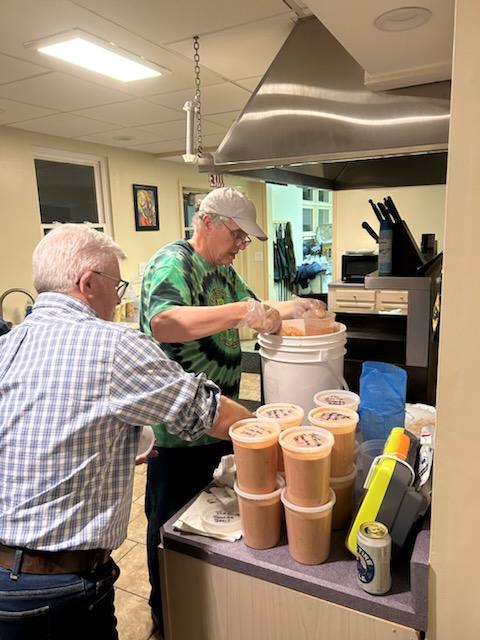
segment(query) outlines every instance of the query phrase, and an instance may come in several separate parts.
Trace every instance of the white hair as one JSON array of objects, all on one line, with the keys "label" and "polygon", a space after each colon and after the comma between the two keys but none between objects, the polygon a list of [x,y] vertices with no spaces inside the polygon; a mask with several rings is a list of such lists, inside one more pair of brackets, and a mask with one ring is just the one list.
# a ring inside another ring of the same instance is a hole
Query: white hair
[{"label": "white hair", "polygon": [[105,271],[110,266],[113,258],[121,260],[125,259],[126,255],[119,245],[108,236],[91,228],[73,224],[63,224],[49,233],[42,239],[33,252],[33,284],[39,294],[46,291],[65,293],[72,290],[82,275],[89,270]]},{"label": "white hair", "polygon": [[223,217],[216,213],[204,212],[197,211],[192,217],[191,223],[192,227],[196,230],[202,225],[204,216],[207,215],[209,216],[214,224],[218,225],[222,222]]}]

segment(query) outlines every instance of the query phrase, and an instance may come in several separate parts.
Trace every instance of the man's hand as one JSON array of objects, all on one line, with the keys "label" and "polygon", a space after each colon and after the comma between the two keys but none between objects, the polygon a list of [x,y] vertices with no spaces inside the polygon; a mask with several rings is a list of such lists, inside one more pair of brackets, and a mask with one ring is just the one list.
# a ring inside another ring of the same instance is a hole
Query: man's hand
[{"label": "man's hand", "polygon": [[217,418],[208,432],[208,435],[216,438],[229,440],[228,431],[230,426],[239,420],[256,417],[256,416],[240,404],[223,395],[222,394],[220,402],[221,402]]},{"label": "man's hand", "polygon": [[281,327],[281,318],[279,312],[274,308],[266,304],[253,299],[247,301],[247,310],[241,325],[245,325],[261,333],[274,333]]},{"label": "man's hand", "polygon": [[281,301],[269,302],[268,304],[274,305],[279,312],[282,319],[288,319],[303,318],[306,316],[323,318],[326,313],[326,305],[322,301],[312,298],[303,298],[294,296],[289,301]]},{"label": "man's hand", "polygon": [[136,458],[135,464],[138,465],[142,464],[147,463],[148,459],[157,457],[159,455],[157,450],[153,449],[148,455]]}]

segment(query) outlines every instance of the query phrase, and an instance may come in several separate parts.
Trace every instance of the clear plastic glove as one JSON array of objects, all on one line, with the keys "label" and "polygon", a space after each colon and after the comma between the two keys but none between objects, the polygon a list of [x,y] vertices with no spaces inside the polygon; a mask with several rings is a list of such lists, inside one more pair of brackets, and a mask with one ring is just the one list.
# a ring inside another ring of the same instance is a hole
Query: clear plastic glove
[{"label": "clear plastic glove", "polygon": [[247,326],[261,333],[274,333],[281,327],[281,318],[279,312],[275,309],[265,304],[253,299],[249,299],[247,302],[247,311],[242,321],[238,326]]},{"label": "clear plastic glove", "polygon": [[292,301],[294,309],[292,318],[314,317],[323,318],[326,314],[326,305],[323,301],[313,298],[304,298],[293,296]]}]

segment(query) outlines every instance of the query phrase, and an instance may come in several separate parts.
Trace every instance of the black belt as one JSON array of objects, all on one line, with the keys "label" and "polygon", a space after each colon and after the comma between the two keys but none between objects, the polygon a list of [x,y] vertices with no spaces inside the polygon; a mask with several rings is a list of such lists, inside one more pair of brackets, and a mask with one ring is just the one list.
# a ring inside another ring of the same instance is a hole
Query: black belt
[{"label": "black belt", "polygon": [[107,562],[111,554],[111,550],[100,549],[86,550],[42,551],[11,547],[0,543],[0,566],[6,569],[10,569],[16,573],[51,574],[84,573],[91,572]]}]

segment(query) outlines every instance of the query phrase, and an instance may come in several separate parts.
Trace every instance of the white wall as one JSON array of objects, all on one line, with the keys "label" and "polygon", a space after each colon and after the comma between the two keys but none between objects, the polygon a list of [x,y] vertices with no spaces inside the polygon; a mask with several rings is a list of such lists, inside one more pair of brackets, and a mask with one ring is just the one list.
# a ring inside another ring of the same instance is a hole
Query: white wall
[{"label": "white wall", "polygon": [[[0,292],[12,287],[22,287],[34,292],[31,277],[31,257],[33,249],[42,236],[35,176],[33,148],[38,147],[95,155],[104,158],[108,166],[114,238],[128,254],[128,260],[122,264],[122,276],[128,280],[138,279],[139,263],[144,262],[162,245],[181,237],[182,225],[181,186],[208,188],[208,176],[189,165],[159,160],[149,154],[38,134],[7,127],[0,127],[0,200],[1,204],[0,249]],[[133,210],[132,184],[157,185],[159,196],[160,230],[151,232],[135,232]],[[242,257],[238,257],[236,266],[259,297],[266,297],[267,287],[266,271],[268,244],[255,240]],[[256,204],[259,224],[266,226],[264,183],[228,175],[225,179],[226,186],[240,186]],[[4,303],[5,318],[15,322],[21,321],[26,300],[23,296],[10,295]],[[255,253],[261,254],[263,261],[254,261]]]},{"label": "white wall", "polygon": [[480,473],[479,385],[478,370],[480,355],[480,303],[477,265],[479,256],[480,218],[477,207],[480,200],[480,122],[478,108],[480,97],[480,44],[478,28],[480,21],[480,3],[476,0],[457,0],[456,7],[453,66],[453,75],[446,211],[444,275],[440,327],[440,346],[438,392],[438,416],[434,473],[428,639],[433,640],[477,640],[480,636],[480,566],[479,541],[480,519],[479,499]]},{"label": "white wall", "polygon": [[361,226],[363,221],[367,221],[378,234],[379,224],[368,201],[371,197],[375,202],[382,201],[385,196],[390,195],[393,199],[401,216],[407,223],[412,233],[420,246],[421,237],[422,233],[435,233],[439,251],[443,249],[444,231],[445,185],[433,185],[431,186],[399,187],[391,188],[347,190],[334,192],[334,244],[333,248],[334,258],[334,279],[339,279],[341,275],[341,257],[347,250],[373,250],[377,252],[378,245]]}]

